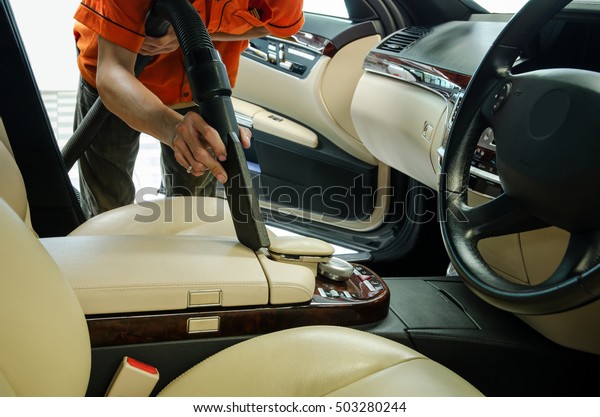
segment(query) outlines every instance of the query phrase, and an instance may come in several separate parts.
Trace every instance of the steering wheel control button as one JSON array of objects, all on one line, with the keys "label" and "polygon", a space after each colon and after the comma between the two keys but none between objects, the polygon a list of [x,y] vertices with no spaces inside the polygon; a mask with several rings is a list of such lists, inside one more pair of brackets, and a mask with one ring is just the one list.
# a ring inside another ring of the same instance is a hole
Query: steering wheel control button
[{"label": "steering wheel control button", "polygon": [[487,127],[481,135],[479,142],[480,145],[488,145],[494,147],[495,147],[496,144],[495,139],[493,128]]},{"label": "steering wheel control button", "polygon": [[489,197],[496,197],[502,193],[497,167],[496,144],[494,132],[492,128],[488,127],[482,133],[478,141],[477,147],[474,152],[471,162],[469,185],[469,189],[481,195]]},{"label": "steering wheel control button", "polygon": [[492,112],[494,113],[498,111],[504,103],[509,96],[512,90],[512,83],[506,81],[502,86],[499,91],[494,97],[494,103],[492,107]]},{"label": "steering wheel control button", "polygon": [[318,263],[318,274],[323,277],[327,278],[334,281],[345,281],[349,279],[352,275],[354,271],[354,267],[348,262],[338,258],[332,257],[328,262]]}]

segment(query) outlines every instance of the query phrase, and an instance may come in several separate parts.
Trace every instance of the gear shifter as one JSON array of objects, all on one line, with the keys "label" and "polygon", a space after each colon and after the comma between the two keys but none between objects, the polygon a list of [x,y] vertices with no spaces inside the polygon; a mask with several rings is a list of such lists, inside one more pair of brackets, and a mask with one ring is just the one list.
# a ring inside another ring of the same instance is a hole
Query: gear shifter
[{"label": "gear shifter", "polygon": [[336,257],[332,257],[329,261],[319,263],[317,271],[318,275],[331,280],[341,282],[346,281],[351,278],[354,271],[353,265],[346,261]]}]

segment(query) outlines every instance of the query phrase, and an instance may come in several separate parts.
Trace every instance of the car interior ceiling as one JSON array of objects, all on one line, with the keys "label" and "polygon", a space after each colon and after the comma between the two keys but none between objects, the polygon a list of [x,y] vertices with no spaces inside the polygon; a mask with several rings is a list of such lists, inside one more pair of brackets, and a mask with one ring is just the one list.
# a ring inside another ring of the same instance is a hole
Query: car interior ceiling
[{"label": "car interior ceiling", "polygon": [[[122,314],[95,313],[87,316],[89,326],[99,342],[92,348],[92,374],[87,394],[91,396],[103,396],[118,363],[125,356],[143,359],[160,369],[164,381],[170,381],[195,364],[230,346],[261,333],[310,324],[342,324],[382,336],[409,346],[451,369],[488,396],[597,396],[598,386],[589,383],[600,371],[600,357],[566,348],[547,340],[516,316],[489,305],[473,294],[457,276],[444,274],[449,262],[436,221],[423,225],[413,248],[399,261],[379,262],[377,256],[359,266],[364,276],[371,276],[374,283],[381,281],[382,288],[375,306],[365,306],[363,310],[333,305],[312,309],[304,304],[295,309],[264,306],[233,306],[184,312],[174,309]],[[4,6],[0,16],[0,54],[12,65],[0,64],[0,86],[3,92],[0,104],[0,117],[25,184],[33,228],[41,239],[64,237],[85,222],[75,193],[71,185],[22,42],[9,9]],[[600,58],[588,52],[600,37],[600,29],[596,23],[563,22],[555,24],[560,36],[548,28],[547,42],[531,46],[532,59],[524,59],[515,70],[562,66],[568,63],[595,70],[600,69]],[[223,313],[222,322],[231,323],[231,331],[217,336],[196,335],[188,338],[158,339],[127,334],[136,326],[164,326],[174,320],[211,316]],[[468,18],[469,8],[458,2],[412,0],[401,2],[407,21],[427,25]],[[420,210],[436,211],[436,202],[425,198]],[[249,318],[260,322],[247,333],[241,322]],[[566,48],[584,32],[587,41],[574,48]],[[120,340],[99,336],[110,331],[119,331]],[[324,291],[336,291],[336,283],[324,282]],[[364,15],[366,8],[349,9],[351,14]],[[391,19],[387,26],[399,25],[398,19]],[[152,322],[155,316],[163,316],[164,322]],[[364,1],[383,7],[387,2]],[[360,322],[365,317],[377,317],[370,322]],[[387,250],[398,254],[399,248],[393,246]],[[154,392],[158,392],[165,384],[159,383]],[[386,260],[385,247],[379,255]],[[408,181],[399,175],[397,182]]]}]

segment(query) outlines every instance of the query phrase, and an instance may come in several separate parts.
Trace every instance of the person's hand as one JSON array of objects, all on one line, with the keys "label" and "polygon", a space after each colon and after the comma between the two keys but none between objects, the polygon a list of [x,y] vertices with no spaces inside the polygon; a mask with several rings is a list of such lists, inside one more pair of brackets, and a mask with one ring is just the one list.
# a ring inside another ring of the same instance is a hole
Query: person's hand
[{"label": "person's hand", "polygon": [[[176,134],[172,142],[172,147],[177,161],[191,174],[195,176],[199,176],[204,174],[206,170],[210,170],[220,183],[225,183],[227,179],[227,174],[220,162],[226,161],[226,149],[217,131],[212,127],[196,112],[188,112],[180,123],[176,126]],[[252,135],[251,130],[245,127],[240,127],[240,141],[243,147],[247,150],[251,145],[251,139]]]},{"label": "person's hand", "polygon": [[227,179],[227,174],[220,162],[225,161],[227,156],[225,146],[216,130],[207,123],[198,113],[190,111],[185,115],[183,119],[176,127],[176,134],[171,145],[174,151],[176,160],[192,175],[197,176],[204,174],[206,170],[210,170],[220,183],[225,183]]},{"label": "person's hand", "polygon": [[251,145],[251,139],[252,135],[251,130],[245,127],[240,126],[239,128],[240,132],[240,141],[244,149],[249,149]]},{"label": "person's hand", "polygon": [[179,48],[179,44],[173,28],[170,24],[169,26],[167,32],[164,36],[158,37],[146,36],[141,48],[139,52],[142,55],[152,56],[172,52]]}]

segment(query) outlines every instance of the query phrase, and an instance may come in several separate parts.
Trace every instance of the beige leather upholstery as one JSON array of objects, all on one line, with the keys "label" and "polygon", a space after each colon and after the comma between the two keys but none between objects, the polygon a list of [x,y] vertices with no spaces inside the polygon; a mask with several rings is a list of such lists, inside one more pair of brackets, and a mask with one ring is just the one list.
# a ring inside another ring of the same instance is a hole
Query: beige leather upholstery
[{"label": "beige leather upholstery", "polygon": [[363,73],[363,65],[364,59],[372,49],[381,42],[381,35],[375,35],[357,40],[339,50],[338,52],[330,62],[323,77],[322,88],[322,94],[323,100],[331,114],[332,118],[351,136],[357,140],[361,140],[354,126],[350,106],[356,88]]},{"label": "beige leather upholstery", "polygon": [[10,384],[2,372],[1,370],[0,373],[0,397],[12,397],[16,396],[16,394],[12,388]]},{"label": "beige leather upholstery", "polygon": [[174,197],[151,201],[147,201],[122,207],[103,213],[88,220],[72,232],[69,236],[116,235],[166,235],[187,234],[211,236],[221,236],[236,237],[235,230],[227,201],[219,198],[203,197],[188,198],[182,197]]},{"label": "beige leather upholstery", "polygon": [[[358,393],[362,396],[379,394],[399,396],[434,395],[479,395],[478,391],[459,377],[408,348],[385,339],[348,329],[329,327],[307,327],[272,334],[241,343],[208,359],[173,382],[163,391],[162,395],[294,396],[351,395]],[[4,233],[0,244],[0,259],[3,270],[0,276],[0,396],[80,396],[85,394],[90,374],[91,360],[89,339],[84,315],[72,289],[63,278],[60,271],[38,240],[8,205],[0,198],[0,226]],[[336,365],[331,366],[333,357]]]},{"label": "beige leather upholstery", "polygon": [[263,254],[257,253],[258,259],[263,269],[269,283],[269,295],[271,304],[280,305],[297,303],[311,300],[315,289],[315,273],[313,270],[301,265],[294,265],[273,261]]},{"label": "beige leather upholstery", "polygon": [[[315,271],[300,265],[279,263],[268,258],[261,252],[254,252],[239,243],[235,237],[211,235],[205,236],[195,235],[195,230],[205,230],[201,222],[197,227],[185,230],[178,235],[144,234],[134,234],[135,229],[128,235],[73,236],[41,239],[42,244],[62,270],[64,275],[76,292],[85,314],[101,314],[175,310],[204,305],[231,307],[304,303],[311,300],[315,285]],[[200,292],[215,294],[207,298],[206,304],[192,303],[191,296]],[[318,241],[311,253],[325,250],[330,254],[334,251],[329,245]],[[159,221],[158,226],[160,230],[168,230],[168,226],[163,229]],[[311,245],[298,245],[310,249]]]},{"label": "beige leather upholstery", "polygon": [[283,254],[297,256],[307,256],[328,258],[334,254],[335,249],[328,243],[317,239],[300,236],[283,236],[279,237],[269,232],[271,243],[269,247],[269,251],[276,254]]},{"label": "beige leather upholstery", "polygon": [[[445,128],[447,104],[442,97],[412,84],[395,81],[386,77],[366,72],[362,77],[355,91],[351,108],[354,125],[364,145],[373,155],[386,164],[418,180],[429,187],[437,188],[437,180],[430,156],[432,140],[436,135],[441,135]],[[434,129],[427,137],[422,134],[426,123]]]},{"label": "beige leather upholstery", "polygon": [[[266,260],[259,261],[256,254],[238,242],[227,201],[216,198],[193,198],[175,197],[129,205],[102,214],[87,221],[66,237],[41,239],[75,291],[86,315],[182,309],[199,305],[190,301],[195,293],[210,292],[208,302],[224,307],[274,304],[302,303],[310,301],[314,290],[315,274],[301,266],[279,267]],[[29,210],[24,182],[10,150],[10,145],[0,118],[0,194],[25,223],[30,226]],[[322,242],[318,250],[333,250],[331,246]]]},{"label": "beige leather upholstery", "polygon": [[3,234],[0,243],[0,263],[2,270],[0,281],[0,375],[0,393],[9,395],[10,391],[19,396],[84,396],[87,386],[91,363],[90,347],[87,326],[78,301],[56,265],[32,233],[4,200],[0,199],[0,228]]},{"label": "beige leather upholstery", "polygon": [[[269,288],[267,278],[254,252],[242,245],[234,238],[186,236],[71,236],[60,238],[45,238],[41,241],[74,289],[86,314],[116,313],[150,311],[164,311],[189,308],[190,292],[213,291],[220,293],[220,305],[226,307],[236,306],[265,305],[269,303]],[[314,276],[303,292],[310,292],[310,296],[297,294],[302,297],[295,302],[310,301],[314,287]],[[291,279],[290,274],[283,279]]]},{"label": "beige leather upholstery", "polygon": [[[315,271],[300,265],[287,264],[273,261],[260,252],[256,253],[242,245],[234,238],[193,236],[70,236],[66,237],[40,239],[43,245],[60,268],[64,276],[75,291],[85,314],[105,314],[135,312],[179,310],[191,307],[206,306],[234,307],[304,303],[311,301],[315,286]],[[200,303],[192,300],[199,298],[206,300]],[[208,295],[200,298],[199,293]]]},{"label": "beige leather upholstery", "polygon": [[290,120],[267,111],[262,111],[255,114],[253,118],[253,128],[291,142],[314,149],[318,146],[318,137],[314,132]]},{"label": "beige leather upholstery", "polygon": [[0,120],[0,195],[25,222],[31,228],[31,222],[28,201],[24,182],[14,158],[6,132],[1,117]]},{"label": "beige leather upholstery", "polygon": [[328,326],[314,326],[287,330],[255,338],[216,354],[190,370],[164,389],[160,394],[166,396],[319,396],[477,396],[482,395],[469,384],[452,372],[407,347],[383,338],[352,329]]},{"label": "beige leather upholstery", "polygon": [[28,210],[27,198],[24,184],[19,169],[14,160],[11,154],[4,144],[0,141],[0,177],[3,179],[0,182],[0,194],[19,216],[24,220],[27,218]]}]

